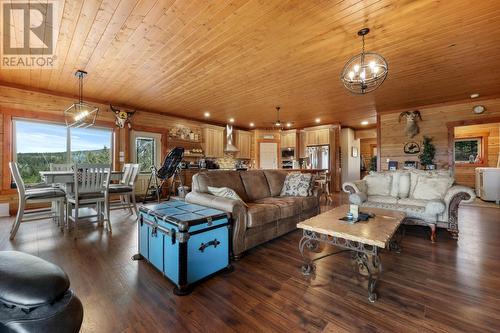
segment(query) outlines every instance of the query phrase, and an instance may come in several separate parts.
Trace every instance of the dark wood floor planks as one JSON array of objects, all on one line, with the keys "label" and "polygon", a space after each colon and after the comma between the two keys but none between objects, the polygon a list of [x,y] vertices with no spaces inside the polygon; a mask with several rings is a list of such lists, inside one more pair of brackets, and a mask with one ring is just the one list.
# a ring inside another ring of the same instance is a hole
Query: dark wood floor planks
[{"label": "dark wood floor planks", "polygon": [[[0,219],[0,250],[16,249],[37,255],[63,267],[70,277],[71,285],[83,302],[85,314],[82,332],[296,332],[498,332],[500,328],[500,209],[469,207],[460,208],[460,238],[457,243],[444,231],[440,230],[437,243],[431,244],[428,239],[428,231],[421,227],[407,227],[402,253],[383,252],[381,256],[384,270],[379,287],[379,300],[374,304],[368,303],[366,292],[352,271],[348,252],[318,262],[315,277],[305,278],[300,273],[301,258],[298,249],[299,232],[294,232],[252,250],[243,258],[234,264],[234,272],[217,276],[198,286],[189,297],[177,297],[172,294],[172,285],[146,262],[135,262],[130,259],[137,249],[136,238],[136,227],[134,219],[118,213],[113,215],[113,235],[93,225],[82,227],[80,239],[76,241],[68,235],[62,235],[50,221],[29,222],[22,225],[14,242],[8,240],[11,218]],[[323,253],[334,250],[325,246]]]}]

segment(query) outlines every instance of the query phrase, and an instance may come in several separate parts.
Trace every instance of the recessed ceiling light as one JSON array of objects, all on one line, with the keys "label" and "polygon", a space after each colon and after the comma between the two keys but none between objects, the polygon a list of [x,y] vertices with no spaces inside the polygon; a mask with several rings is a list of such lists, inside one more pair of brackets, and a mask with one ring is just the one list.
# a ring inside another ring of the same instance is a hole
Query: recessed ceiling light
[{"label": "recessed ceiling light", "polygon": [[321,121],[321,119],[320,118],[316,118],[315,121],[316,123],[320,123]]},{"label": "recessed ceiling light", "polygon": [[470,95],[471,100],[472,99],[477,98],[480,96],[478,93],[474,93]]},{"label": "recessed ceiling light", "polygon": [[210,118],[210,113],[208,112],[204,112],[204,117],[208,118],[209,116]]},{"label": "recessed ceiling light", "polygon": [[361,124],[362,125],[368,125],[369,123],[369,122],[365,120],[366,121],[362,121]]},{"label": "recessed ceiling light", "polygon": [[235,119],[234,121],[234,118],[230,118],[229,121],[230,123],[234,123]]},{"label": "recessed ceiling light", "polygon": [[254,127],[255,125],[252,121],[249,125],[250,127]]},{"label": "recessed ceiling light", "polygon": [[287,127],[291,127],[292,124],[291,123],[287,123],[286,125]]}]

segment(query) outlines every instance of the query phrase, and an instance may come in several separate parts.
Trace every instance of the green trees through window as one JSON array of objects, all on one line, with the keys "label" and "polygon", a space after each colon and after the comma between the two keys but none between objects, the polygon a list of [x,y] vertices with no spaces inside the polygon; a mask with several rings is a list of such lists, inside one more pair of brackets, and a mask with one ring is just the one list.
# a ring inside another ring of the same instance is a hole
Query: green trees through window
[{"label": "green trees through window", "polygon": [[112,131],[108,129],[94,128],[77,128],[69,129],[62,125],[49,123],[20,120],[14,120],[14,127],[15,138],[14,147],[15,159],[19,166],[21,175],[26,184],[41,182],[41,178],[39,172],[49,170],[51,163],[60,164],[71,162],[76,163],[98,163],[111,164],[111,147]]},{"label": "green trees through window", "polygon": [[455,158],[455,162],[462,163],[474,163],[474,162],[478,156],[481,157],[481,138],[472,138],[470,139],[456,139],[454,143]]},{"label": "green trees through window", "polygon": [[136,137],[135,141],[137,161],[139,165],[139,173],[147,173],[151,172],[151,166],[155,164],[155,143],[153,138]]}]

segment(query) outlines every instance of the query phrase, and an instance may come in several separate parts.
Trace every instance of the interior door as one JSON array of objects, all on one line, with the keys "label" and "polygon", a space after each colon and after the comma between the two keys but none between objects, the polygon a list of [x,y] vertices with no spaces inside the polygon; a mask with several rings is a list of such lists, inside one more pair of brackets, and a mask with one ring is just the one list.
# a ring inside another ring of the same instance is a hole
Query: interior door
[{"label": "interior door", "polygon": [[278,144],[275,142],[261,142],[259,146],[259,161],[261,169],[278,169]]},{"label": "interior door", "polygon": [[151,172],[151,166],[154,165],[159,168],[162,162],[163,156],[161,156],[161,134],[159,133],[132,131],[131,134],[131,159],[132,163],[139,163],[139,172],[135,187],[136,194],[144,194],[147,189],[147,185]]}]

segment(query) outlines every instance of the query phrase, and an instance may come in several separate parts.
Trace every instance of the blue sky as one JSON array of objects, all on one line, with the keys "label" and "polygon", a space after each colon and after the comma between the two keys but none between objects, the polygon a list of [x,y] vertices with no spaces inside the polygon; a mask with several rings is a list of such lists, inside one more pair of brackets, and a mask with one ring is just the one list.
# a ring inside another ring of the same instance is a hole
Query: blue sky
[{"label": "blue sky", "polygon": [[[16,149],[18,153],[49,152],[66,152],[66,126],[44,123],[20,121],[16,121]],[[71,130],[71,145],[72,151],[85,150],[94,150],[101,149],[105,146],[110,148],[111,142],[111,131],[107,130],[92,128],[83,129],[75,128]]]}]

